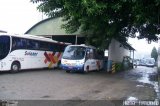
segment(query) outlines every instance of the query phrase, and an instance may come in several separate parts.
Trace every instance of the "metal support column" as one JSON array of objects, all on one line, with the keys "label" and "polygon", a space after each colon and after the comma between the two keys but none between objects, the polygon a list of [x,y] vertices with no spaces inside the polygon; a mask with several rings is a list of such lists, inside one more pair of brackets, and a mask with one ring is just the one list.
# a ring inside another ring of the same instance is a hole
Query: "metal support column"
[{"label": "metal support column", "polygon": [[75,45],[77,45],[77,36],[76,34]]}]

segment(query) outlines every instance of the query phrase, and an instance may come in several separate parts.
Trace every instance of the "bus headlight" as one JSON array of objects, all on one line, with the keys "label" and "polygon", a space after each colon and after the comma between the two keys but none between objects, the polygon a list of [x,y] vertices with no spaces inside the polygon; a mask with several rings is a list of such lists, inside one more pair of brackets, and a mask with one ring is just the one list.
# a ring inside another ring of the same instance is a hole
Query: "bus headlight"
[{"label": "bus headlight", "polygon": [[85,63],[81,62],[78,62],[77,65],[83,65]]},{"label": "bus headlight", "polygon": [[81,62],[80,65],[83,65],[85,63]]}]

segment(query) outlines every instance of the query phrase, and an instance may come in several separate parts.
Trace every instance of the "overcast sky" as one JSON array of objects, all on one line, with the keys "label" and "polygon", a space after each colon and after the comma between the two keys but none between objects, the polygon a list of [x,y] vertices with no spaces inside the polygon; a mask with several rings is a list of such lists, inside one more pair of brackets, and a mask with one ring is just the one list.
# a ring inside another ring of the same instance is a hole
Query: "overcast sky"
[{"label": "overcast sky", "polygon": [[32,26],[36,23],[40,21],[42,18],[42,13],[38,12],[36,8],[36,4],[31,3],[30,0],[0,0],[0,30],[4,30],[9,32],[18,33],[24,33]]},{"label": "overcast sky", "polygon": [[[30,0],[0,0],[0,30],[4,30],[8,32],[15,33],[24,33],[35,24],[40,21],[42,20],[42,13],[38,12],[36,8],[37,5],[30,2]],[[156,43],[148,44],[146,40],[145,39],[141,40],[133,39],[129,39],[129,43],[136,49],[136,55],[138,54],[139,56],[137,57],[143,57],[145,55],[150,55],[151,51],[154,46],[157,48],[158,48],[158,43]]]},{"label": "overcast sky", "polygon": [[151,50],[152,52],[153,47],[157,47],[155,48],[158,49],[158,44],[160,43],[156,42],[152,42],[151,44],[148,44],[148,40],[147,42],[146,39],[143,39],[139,40],[136,38],[130,38],[128,41],[131,45],[133,47],[137,50],[135,52],[135,56],[136,58],[140,58],[149,57],[151,54]]}]

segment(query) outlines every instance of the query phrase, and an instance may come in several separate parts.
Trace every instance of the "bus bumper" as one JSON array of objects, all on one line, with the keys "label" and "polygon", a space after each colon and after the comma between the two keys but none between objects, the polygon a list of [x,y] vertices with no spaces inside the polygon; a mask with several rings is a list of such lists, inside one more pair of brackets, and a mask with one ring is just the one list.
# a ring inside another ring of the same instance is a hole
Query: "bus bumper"
[{"label": "bus bumper", "polygon": [[83,72],[84,71],[84,67],[82,66],[72,66],[62,65],[61,63],[61,69],[66,70],[78,72]]}]

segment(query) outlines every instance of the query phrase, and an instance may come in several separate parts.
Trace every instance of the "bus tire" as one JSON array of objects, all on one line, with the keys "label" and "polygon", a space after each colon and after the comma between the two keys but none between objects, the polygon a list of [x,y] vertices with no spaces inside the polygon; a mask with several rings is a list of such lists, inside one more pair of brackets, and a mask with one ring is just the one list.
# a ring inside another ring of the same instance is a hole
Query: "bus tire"
[{"label": "bus tire", "polygon": [[66,70],[66,73],[70,73],[70,70]]},{"label": "bus tire", "polygon": [[88,73],[89,71],[89,65],[88,67],[87,65],[86,70],[84,70],[84,73]]},{"label": "bus tire", "polygon": [[101,69],[99,64],[98,67],[97,71],[100,71]]},{"label": "bus tire", "polygon": [[83,71],[84,74],[86,74],[90,72],[86,70],[87,71]]},{"label": "bus tire", "polygon": [[61,62],[60,60],[57,64],[57,68],[60,69],[61,69]]},{"label": "bus tire", "polygon": [[9,72],[14,73],[15,73],[19,72],[20,68],[20,63],[15,61],[15,62],[12,63],[11,67],[11,71]]}]

